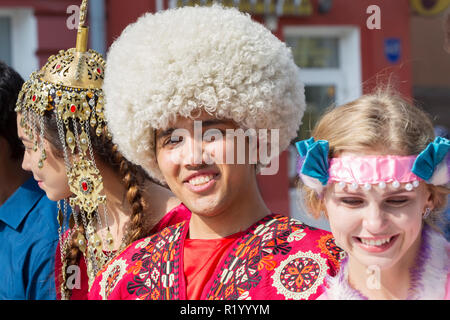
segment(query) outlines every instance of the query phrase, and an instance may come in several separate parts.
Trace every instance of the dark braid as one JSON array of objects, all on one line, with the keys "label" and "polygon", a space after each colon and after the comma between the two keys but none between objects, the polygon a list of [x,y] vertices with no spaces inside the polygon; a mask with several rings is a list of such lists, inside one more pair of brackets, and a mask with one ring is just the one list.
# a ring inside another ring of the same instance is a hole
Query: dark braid
[{"label": "dark braid", "polygon": [[[77,227],[70,240],[69,244],[66,249],[65,256],[65,268],[64,270],[65,280],[67,283],[68,277],[68,268],[74,265],[78,266],[80,260],[82,256],[82,253],[78,246],[75,242],[79,233],[81,233],[84,237],[85,231],[84,227],[81,222]],[[72,291],[64,285],[64,278],[62,272],[59,276],[59,282],[65,291],[65,295],[67,299],[71,299],[70,298]],[[74,216],[72,213],[70,217],[70,222],[71,228],[75,228]]]},{"label": "dark braid", "polygon": [[[118,150],[117,146],[107,137],[106,130],[98,137],[95,132],[91,127],[90,133],[91,141],[94,153],[104,164],[109,166],[114,170],[120,173],[126,192],[126,196],[131,208],[131,213],[130,220],[126,228],[126,236],[124,240],[127,245],[138,239],[145,237],[156,223],[150,220],[146,221],[150,215],[146,214],[146,219],[144,219],[144,212],[147,208],[143,195],[142,186],[149,177],[142,168],[133,164],[124,158]],[[78,221],[79,224],[70,241],[65,253],[65,263],[66,267],[64,271],[67,278],[70,274],[67,273],[67,268],[72,265],[79,265],[82,253],[75,241],[79,231],[85,236],[85,231],[81,221]],[[45,136],[52,146],[56,155],[63,157],[63,149],[59,137],[57,129],[55,116],[52,112],[50,116],[45,115]],[[67,299],[71,296],[71,291],[64,287]],[[72,228],[74,225],[73,213],[70,218]],[[63,284],[62,274],[60,278],[60,283]],[[71,123],[69,123],[70,129],[73,131]]]},{"label": "dark braid", "polygon": [[[144,179],[148,177],[142,168],[134,165],[123,157],[118,151],[116,144],[113,148],[116,160],[120,165],[120,173],[122,177],[125,188],[127,189],[126,196],[131,208],[131,213],[130,220],[127,226],[127,230],[126,234],[125,243],[127,245],[135,241],[148,235],[150,229],[147,225],[153,226],[155,223],[151,221],[144,222],[144,212],[146,211],[147,207],[143,194],[141,185],[144,183]],[[151,216],[147,214],[147,219]]]}]

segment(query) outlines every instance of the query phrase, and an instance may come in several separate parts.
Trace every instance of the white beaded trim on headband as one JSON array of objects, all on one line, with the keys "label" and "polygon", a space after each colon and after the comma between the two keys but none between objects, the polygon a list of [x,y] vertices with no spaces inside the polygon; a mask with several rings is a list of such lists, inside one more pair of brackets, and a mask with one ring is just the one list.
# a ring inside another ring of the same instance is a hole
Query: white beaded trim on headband
[{"label": "white beaded trim on headband", "polygon": [[374,184],[383,189],[390,183],[396,189],[405,183],[405,190],[410,191],[419,186],[421,179],[429,184],[440,185],[447,185],[450,180],[450,140],[441,137],[437,137],[418,155],[407,156],[385,155],[351,156],[346,156],[328,159],[329,148],[328,141],[322,140],[316,141],[312,138],[297,142],[296,146],[300,156],[297,166],[297,170],[304,184],[313,189],[320,194],[325,186],[330,183],[337,183],[343,188],[348,184],[351,189],[355,190],[361,187],[369,191]]}]

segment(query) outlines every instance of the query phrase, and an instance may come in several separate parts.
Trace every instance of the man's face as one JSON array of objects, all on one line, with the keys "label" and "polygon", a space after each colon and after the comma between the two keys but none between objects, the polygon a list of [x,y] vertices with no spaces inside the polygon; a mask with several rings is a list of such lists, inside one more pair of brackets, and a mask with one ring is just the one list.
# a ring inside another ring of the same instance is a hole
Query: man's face
[{"label": "man's face", "polygon": [[[159,167],[166,180],[167,184],[177,197],[195,214],[212,217],[223,212],[245,200],[246,196],[246,190],[255,177],[255,165],[250,164],[247,157],[245,163],[239,164],[237,158],[242,150],[237,147],[236,138],[227,135],[227,130],[232,131],[238,129],[237,125],[231,120],[220,120],[206,113],[204,113],[194,120],[187,118],[179,118],[172,122],[166,130],[156,130],[156,156]],[[230,154],[236,155],[233,159],[224,159]],[[245,143],[247,151],[249,142],[246,138]],[[201,132],[199,126],[199,121],[201,121]],[[197,125],[197,131],[193,130]]]}]

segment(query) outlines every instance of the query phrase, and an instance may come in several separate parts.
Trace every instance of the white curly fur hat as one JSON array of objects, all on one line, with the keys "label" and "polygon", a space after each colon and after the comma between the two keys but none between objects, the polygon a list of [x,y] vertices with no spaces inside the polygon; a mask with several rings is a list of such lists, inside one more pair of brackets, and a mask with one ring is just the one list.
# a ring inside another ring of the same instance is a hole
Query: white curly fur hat
[{"label": "white curly fur hat", "polygon": [[132,162],[142,166],[152,178],[164,183],[164,179],[155,160],[154,129],[165,129],[177,116],[190,117],[200,109],[218,117],[233,120],[243,129],[279,129],[279,153],[287,148],[291,140],[296,136],[305,108],[304,86],[299,77],[299,69],[294,63],[290,49],[267,29],[236,9],[214,5],[210,7],[186,7],[164,11],[154,14],[146,13],[134,23],[129,25],[112,45],[108,53],[104,83],[104,90],[106,99],[105,114],[114,141],[124,156]]}]

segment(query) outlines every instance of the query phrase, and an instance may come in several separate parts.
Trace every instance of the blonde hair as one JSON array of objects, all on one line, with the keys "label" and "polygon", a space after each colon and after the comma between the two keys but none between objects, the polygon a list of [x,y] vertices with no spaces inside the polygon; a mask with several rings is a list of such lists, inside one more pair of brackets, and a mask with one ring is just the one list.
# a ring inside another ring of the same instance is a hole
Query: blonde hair
[{"label": "blonde hair", "polygon": [[[329,108],[318,122],[311,133],[315,140],[327,140],[329,144],[329,158],[337,157],[343,152],[378,152],[385,154],[406,156],[419,154],[435,137],[433,125],[429,116],[425,112],[390,89],[378,89],[375,93],[362,96],[356,100],[341,106]],[[438,212],[445,209],[449,189],[441,186],[427,185],[432,197],[434,212],[428,219],[430,224],[438,219]],[[325,209],[322,201],[315,191],[300,183],[306,207],[314,217],[318,218]]]}]

